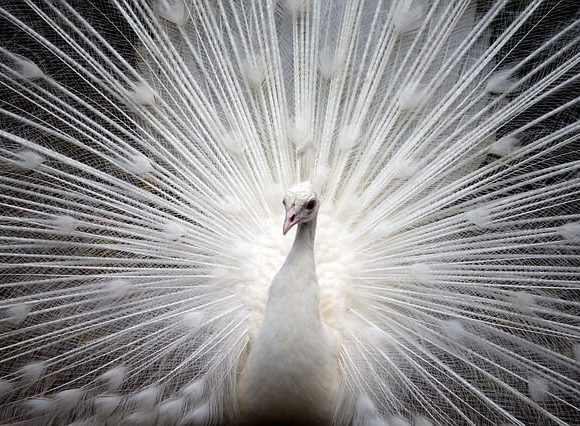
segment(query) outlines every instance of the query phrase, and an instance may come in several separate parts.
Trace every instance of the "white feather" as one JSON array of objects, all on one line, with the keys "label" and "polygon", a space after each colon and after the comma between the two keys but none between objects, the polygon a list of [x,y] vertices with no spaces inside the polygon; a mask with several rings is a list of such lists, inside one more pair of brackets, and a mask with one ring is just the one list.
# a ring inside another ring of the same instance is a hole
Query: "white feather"
[{"label": "white feather", "polygon": [[42,378],[46,371],[47,366],[44,361],[34,361],[36,362],[31,362],[21,367],[19,371],[22,377],[22,381],[26,384],[32,384]]},{"label": "white feather", "polygon": [[204,394],[204,390],[205,384],[202,379],[190,383],[184,387],[180,391],[180,395],[187,401],[191,403],[196,404],[200,402]]},{"label": "white feather", "polygon": [[32,61],[30,59],[4,51],[4,53],[8,55],[13,60],[15,73],[21,78],[31,80],[35,80],[44,77],[44,74],[40,67]]},{"label": "white feather", "polygon": [[193,424],[206,424],[211,415],[210,410],[208,404],[205,404],[200,407],[195,408],[187,412],[179,424],[183,426]]},{"label": "white feather", "polygon": [[1,381],[0,379],[0,398],[4,397],[7,394],[12,390],[13,386],[13,384],[7,380],[2,379]]},{"label": "white feather", "polygon": [[508,137],[503,137],[499,139],[492,144],[490,148],[490,152],[499,156],[506,156],[512,153],[518,146],[519,142],[517,138],[510,136],[506,136]]},{"label": "white feather", "polygon": [[110,369],[100,375],[99,378],[106,386],[109,391],[115,391],[120,387],[124,380],[127,371],[126,367],[121,365],[122,366],[117,366]]},{"label": "white feather", "polygon": [[55,394],[54,398],[57,404],[59,410],[67,411],[75,408],[75,407],[83,397],[83,391],[80,389],[70,389],[62,391]]},{"label": "white feather", "polygon": [[6,308],[6,312],[7,320],[15,326],[19,326],[28,316],[31,310],[30,306],[23,304],[16,304]]},{"label": "white feather", "polygon": [[110,417],[119,406],[121,402],[121,397],[116,395],[105,395],[94,398],[94,402],[95,410],[97,417],[104,420]]},{"label": "white feather", "polygon": [[142,390],[138,392],[132,396],[132,403],[136,406],[138,410],[146,411],[147,412],[151,412],[155,406],[160,396],[161,390],[158,386],[155,386]]},{"label": "white feather", "polygon": [[[324,423],[374,425],[573,424],[580,414],[578,302],[580,242],[580,174],[578,105],[579,27],[575,0],[490,1],[403,1],[291,0],[278,1],[122,0],[87,2],[24,0],[0,5],[4,30],[0,38],[0,313],[0,418],[6,423],[83,423],[236,424],[241,413],[299,411]],[[291,250],[295,232],[282,236],[284,190],[307,179],[313,182],[321,203],[311,255],[306,259]]]},{"label": "white feather", "polygon": [[179,26],[184,24],[187,17],[185,7],[181,0],[157,0],[157,5],[158,13],[165,19]]},{"label": "white feather", "polygon": [[514,84],[512,80],[512,73],[510,69],[505,69],[496,72],[490,76],[486,86],[486,90],[491,93],[504,93],[509,92]]},{"label": "white feather", "polygon": [[549,386],[548,382],[544,379],[540,377],[529,377],[528,380],[528,389],[530,397],[532,400],[540,402],[545,400],[547,398],[549,391]]},{"label": "white feather", "polygon": [[51,413],[55,408],[55,404],[54,400],[47,398],[38,398],[32,399],[26,401],[25,403],[29,416],[34,417],[46,415]]},{"label": "white feather", "polygon": [[161,424],[166,425],[171,425],[177,423],[181,418],[184,406],[184,401],[181,399],[174,399],[172,400],[165,401],[159,405],[157,412],[158,417]]},{"label": "white feather", "polygon": [[17,164],[23,168],[29,170],[35,169],[39,167],[45,161],[44,157],[37,153],[33,151],[28,150],[24,150],[17,153],[17,157],[18,159]]}]

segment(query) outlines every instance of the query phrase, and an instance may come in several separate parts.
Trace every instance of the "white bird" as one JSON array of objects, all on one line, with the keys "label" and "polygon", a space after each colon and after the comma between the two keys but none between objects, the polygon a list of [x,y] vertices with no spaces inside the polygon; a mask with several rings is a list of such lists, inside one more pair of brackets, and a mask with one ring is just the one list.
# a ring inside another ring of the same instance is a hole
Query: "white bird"
[{"label": "white bird", "polygon": [[[154,425],[319,424],[366,426],[575,424],[580,416],[580,120],[580,17],[576,0],[263,0],[112,0],[108,2],[35,0],[0,0],[0,347],[0,424]],[[281,231],[283,194],[287,214]]]},{"label": "white bird", "polygon": [[291,251],[270,286],[263,322],[251,347],[249,355],[241,374],[238,391],[242,419],[248,424],[330,424],[339,381],[338,370],[338,346],[332,333],[326,330],[320,315],[319,294],[314,255],[314,243],[319,202],[313,187],[308,181],[290,189],[284,199],[286,214],[283,229],[285,235],[292,226],[299,224]]}]

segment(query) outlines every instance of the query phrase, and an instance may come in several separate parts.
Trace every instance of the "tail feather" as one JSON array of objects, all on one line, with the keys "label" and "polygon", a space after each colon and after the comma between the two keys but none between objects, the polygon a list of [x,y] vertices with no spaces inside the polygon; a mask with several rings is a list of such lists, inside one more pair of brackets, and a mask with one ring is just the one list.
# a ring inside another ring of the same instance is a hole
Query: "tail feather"
[{"label": "tail feather", "polygon": [[322,202],[316,250],[322,317],[339,339],[341,388],[334,415],[334,424],[525,424],[539,419],[546,424],[570,424],[579,414],[578,262],[580,177],[578,102],[580,66],[579,19],[572,4],[544,0],[479,2],[467,1],[234,1],[112,0],[108,6],[25,0],[20,7],[0,2],[0,16],[10,29],[0,46],[1,121],[0,140],[0,258],[3,320],[0,325],[0,418],[14,422],[83,422],[139,423],[143,419],[160,424],[221,424],[236,420],[236,376],[262,319],[268,287],[291,244],[281,236],[282,189],[307,178],[315,181]]}]

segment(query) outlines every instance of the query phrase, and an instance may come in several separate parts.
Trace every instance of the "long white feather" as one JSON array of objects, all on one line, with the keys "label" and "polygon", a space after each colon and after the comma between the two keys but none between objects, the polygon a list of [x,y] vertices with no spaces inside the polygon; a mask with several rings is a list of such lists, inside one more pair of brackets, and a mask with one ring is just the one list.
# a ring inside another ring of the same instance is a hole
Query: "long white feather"
[{"label": "long white feather", "polygon": [[333,410],[334,424],[568,424],[580,417],[579,309],[580,93],[580,21],[575,1],[310,0],[298,1],[113,0],[107,4],[42,0],[0,1],[0,19],[7,32],[0,37],[0,294],[0,421],[36,424],[83,422],[185,424],[234,422],[238,413],[236,382],[263,321],[268,288],[290,250],[292,238],[281,237],[283,189],[306,178],[315,181],[321,202],[315,247],[321,318],[338,337],[340,382]]}]

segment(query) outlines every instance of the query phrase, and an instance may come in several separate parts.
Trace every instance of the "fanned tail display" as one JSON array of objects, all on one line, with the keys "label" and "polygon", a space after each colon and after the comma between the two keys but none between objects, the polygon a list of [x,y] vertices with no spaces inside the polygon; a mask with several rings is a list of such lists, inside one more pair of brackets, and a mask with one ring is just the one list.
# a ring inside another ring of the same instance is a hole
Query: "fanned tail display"
[{"label": "fanned tail display", "polygon": [[112,0],[108,2],[34,0],[0,1],[0,13],[0,121],[0,421],[12,424],[235,424],[239,415],[237,379],[264,319],[269,286],[290,250],[292,238],[282,236],[283,194],[293,184],[310,179],[321,199],[314,250],[320,300],[320,318],[338,344],[338,388],[331,420],[335,425],[577,425],[580,414],[580,14],[576,1],[306,0],[265,1],[205,0]]}]

